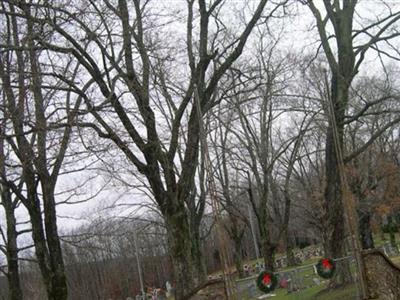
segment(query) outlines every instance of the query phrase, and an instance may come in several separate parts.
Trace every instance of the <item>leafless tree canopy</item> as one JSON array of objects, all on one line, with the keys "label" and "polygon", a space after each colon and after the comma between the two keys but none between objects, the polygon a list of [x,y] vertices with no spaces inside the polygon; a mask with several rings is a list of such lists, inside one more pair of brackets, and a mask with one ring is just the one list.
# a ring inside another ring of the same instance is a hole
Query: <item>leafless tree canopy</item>
[{"label": "leafless tree canopy", "polygon": [[[294,253],[297,247],[310,243],[319,243],[326,256],[337,258],[348,255],[346,244],[350,227],[346,223],[347,187],[356,207],[360,244],[364,248],[374,248],[374,235],[384,223],[395,246],[394,229],[398,221],[400,192],[396,184],[400,178],[399,137],[399,38],[400,6],[394,3],[349,0],[319,1],[308,0],[250,1],[196,0],[158,1],[152,0],[24,1],[4,0],[0,5],[0,127],[0,269],[7,282],[4,296],[14,300],[42,297],[52,300],[132,297],[150,286],[165,286],[167,280],[174,285],[175,299],[182,299],[208,284],[209,274],[224,268],[223,256],[236,268],[240,278],[245,276],[244,261],[260,257],[268,271],[277,269],[275,254],[285,253],[288,266],[298,264]],[[350,280],[348,265],[340,270],[329,287],[341,286]],[[69,208],[79,213],[66,217]]]}]

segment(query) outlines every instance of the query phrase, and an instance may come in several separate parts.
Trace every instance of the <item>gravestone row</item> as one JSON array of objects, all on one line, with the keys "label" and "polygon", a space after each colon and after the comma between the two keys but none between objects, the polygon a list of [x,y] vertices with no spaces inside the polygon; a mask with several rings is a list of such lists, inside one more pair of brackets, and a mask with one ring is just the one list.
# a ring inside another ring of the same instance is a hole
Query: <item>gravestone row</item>
[{"label": "gravestone row", "polygon": [[[323,252],[321,248],[317,246],[313,246],[300,250],[294,253],[294,256],[297,264],[300,264],[309,259],[322,256]],[[249,276],[256,273],[256,274],[265,269],[265,264],[262,262],[257,262],[253,264],[247,264],[243,265],[243,269],[246,275]],[[287,256],[285,255],[275,259],[275,268],[278,269],[284,268],[288,266],[287,260]]]}]

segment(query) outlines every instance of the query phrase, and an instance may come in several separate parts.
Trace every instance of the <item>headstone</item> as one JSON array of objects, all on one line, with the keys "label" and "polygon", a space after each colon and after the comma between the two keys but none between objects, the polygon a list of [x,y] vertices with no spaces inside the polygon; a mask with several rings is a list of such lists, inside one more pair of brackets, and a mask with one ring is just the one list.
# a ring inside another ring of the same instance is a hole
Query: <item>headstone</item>
[{"label": "headstone", "polygon": [[262,299],[274,297],[277,295],[275,294],[266,294],[262,295],[256,298],[258,299]]},{"label": "headstone", "polygon": [[287,279],[287,292],[290,293],[294,292],[295,290],[294,285],[293,287],[293,282],[291,278]]},{"label": "headstone", "polygon": [[253,282],[251,285],[250,283],[247,287],[248,296],[251,298],[254,298],[255,297],[257,293],[257,289],[255,284]]},{"label": "headstone", "polygon": [[313,278],[313,281],[314,285],[318,285],[317,286],[321,284],[321,282],[319,278]]},{"label": "headstone", "polygon": [[261,268],[258,262],[254,265],[255,272],[256,271],[258,274],[260,272]]},{"label": "headstone", "polygon": [[172,296],[172,286],[170,282],[168,280],[165,285],[166,285],[166,294],[167,298],[171,296]]},{"label": "headstone", "polygon": [[246,277],[249,276],[250,270],[249,265],[245,264],[243,266],[243,270],[245,274]]},{"label": "headstone", "polygon": [[294,270],[293,271],[289,273],[288,286],[288,293],[294,292],[299,290],[300,288],[300,283],[298,279],[297,272],[298,271]]},{"label": "headstone", "polygon": [[395,256],[398,255],[398,249],[396,245],[395,247],[390,244],[389,243],[390,249],[390,254],[391,256]]},{"label": "headstone", "polygon": [[280,266],[281,262],[280,259],[276,259],[274,265],[276,269],[282,268]]},{"label": "headstone", "polygon": [[280,279],[279,284],[280,287],[285,289],[288,288],[288,280],[284,277]]},{"label": "headstone", "polygon": [[282,266],[287,266],[288,265],[287,261],[287,257],[286,256],[282,258]]},{"label": "headstone", "polygon": [[385,243],[382,247],[383,247],[383,251],[386,256],[390,256],[388,255],[387,246],[388,244]]}]

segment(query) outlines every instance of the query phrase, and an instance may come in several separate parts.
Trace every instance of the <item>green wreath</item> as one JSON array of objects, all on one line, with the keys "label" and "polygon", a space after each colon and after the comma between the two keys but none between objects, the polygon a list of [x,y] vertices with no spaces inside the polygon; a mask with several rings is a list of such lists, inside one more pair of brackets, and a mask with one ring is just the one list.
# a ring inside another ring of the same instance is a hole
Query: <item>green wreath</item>
[{"label": "green wreath", "polygon": [[264,271],[260,273],[257,278],[257,285],[260,290],[265,293],[268,293],[272,291],[276,288],[278,281],[277,277],[274,274],[267,271]]},{"label": "green wreath", "polygon": [[335,263],[332,259],[326,258],[320,259],[316,266],[317,272],[319,276],[325,279],[328,279],[333,277],[336,267]]}]

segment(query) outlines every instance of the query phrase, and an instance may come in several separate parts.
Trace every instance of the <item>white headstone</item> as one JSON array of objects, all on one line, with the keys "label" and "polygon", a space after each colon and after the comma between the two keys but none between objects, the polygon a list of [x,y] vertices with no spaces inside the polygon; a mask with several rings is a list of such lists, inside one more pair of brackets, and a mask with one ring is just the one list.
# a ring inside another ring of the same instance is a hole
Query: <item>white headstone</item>
[{"label": "white headstone", "polygon": [[166,281],[166,285],[165,283],[166,289],[166,295],[168,299],[171,295],[172,297],[172,286],[169,281]]},{"label": "white headstone", "polygon": [[313,278],[313,281],[315,285],[320,285],[321,283],[319,279],[320,278]]},{"label": "white headstone", "polygon": [[173,291],[172,290],[172,286],[168,280],[166,283],[166,290],[169,292]]}]

